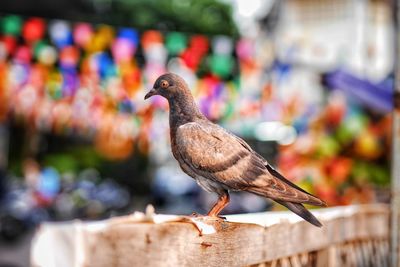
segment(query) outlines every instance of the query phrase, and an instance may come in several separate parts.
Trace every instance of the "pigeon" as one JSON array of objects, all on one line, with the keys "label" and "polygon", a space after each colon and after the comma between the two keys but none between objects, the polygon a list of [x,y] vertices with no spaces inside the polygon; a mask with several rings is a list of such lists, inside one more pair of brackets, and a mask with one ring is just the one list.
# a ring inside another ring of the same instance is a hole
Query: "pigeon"
[{"label": "pigeon", "polygon": [[206,215],[218,218],[220,213],[229,203],[229,191],[246,191],[267,198],[271,199],[284,206],[310,223],[321,228],[322,225],[314,215],[302,205],[326,206],[325,202],[313,195],[307,192],[288,180],[275,169],[260,155],[251,148],[244,140],[207,119],[199,109],[186,82],[178,74],[167,73],[160,76],[155,82],[153,88],[144,96],[144,100],[154,95],[159,95],[167,99],[169,106],[169,119],[171,146],[172,153],[183,171],[194,179],[200,187],[207,191],[218,194],[218,200]]}]

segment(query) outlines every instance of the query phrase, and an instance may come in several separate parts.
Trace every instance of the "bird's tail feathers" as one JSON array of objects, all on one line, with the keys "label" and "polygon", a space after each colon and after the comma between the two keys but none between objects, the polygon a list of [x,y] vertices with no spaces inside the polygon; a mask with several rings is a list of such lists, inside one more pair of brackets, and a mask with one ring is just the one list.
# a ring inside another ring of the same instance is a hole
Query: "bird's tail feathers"
[{"label": "bird's tail feathers", "polygon": [[275,200],[275,201],[284,206],[296,214],[301,217],[308,222],[318,227],[322,227],[322,223],[308,210],[301,204],[300,203],[284,202],[286,201]]},{"label": "bird's tail feathers", "polygon": [[272,167],[271,165],[267,164],[265,166],[272,175],[277,178],[283,182],[296,189],[302,193],[308,195],[308,200],[303,203],[308,204],[316,206],[326,207],[327,205],[324,201],[313,195],[309,193],[303,189],[293,183],[287,179]]}]

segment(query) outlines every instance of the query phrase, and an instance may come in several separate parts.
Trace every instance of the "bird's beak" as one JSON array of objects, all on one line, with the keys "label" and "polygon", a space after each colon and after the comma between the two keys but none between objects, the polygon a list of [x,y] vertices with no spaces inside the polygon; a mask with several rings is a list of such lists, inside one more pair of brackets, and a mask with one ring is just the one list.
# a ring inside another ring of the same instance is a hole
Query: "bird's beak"
[{"label": "bird's beak", "polygon": [[157,94],[157,92],[154,88],[152,89],[146,94],[144,98],[145,100],[152,96]]}]

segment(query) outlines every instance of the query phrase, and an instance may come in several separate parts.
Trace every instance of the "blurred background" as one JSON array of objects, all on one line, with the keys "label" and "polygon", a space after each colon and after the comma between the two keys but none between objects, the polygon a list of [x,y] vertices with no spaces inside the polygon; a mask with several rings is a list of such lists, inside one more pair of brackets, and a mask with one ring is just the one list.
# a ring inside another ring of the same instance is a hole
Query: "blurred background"
[{"label": "blurred background", "polygon": [[[391,126],[391,114],[393,102],[394,41],[393,2],[373,0],[267,0],[163,0],[87,0],[39,1],[15,0],[0,4],[0,243],[0,255],[12,255],[14,249],[40,222],[75,219],[100,219],[144,209],[148,203],[154,204],[157,213],[189,214],[193,212],[205,213],[216,198],[203,191],[181,171],[170,152],[167,102],[157,96],[145,102],[143,98],[158,76],[168,71],[179,74],[186,79],[203,113],[210,119],[240,136],[292,181],[326,201],[329,206],[389,201]],[[224,213],[255,212],[281,208],[262,198],[253,195],[235,193]]]}]

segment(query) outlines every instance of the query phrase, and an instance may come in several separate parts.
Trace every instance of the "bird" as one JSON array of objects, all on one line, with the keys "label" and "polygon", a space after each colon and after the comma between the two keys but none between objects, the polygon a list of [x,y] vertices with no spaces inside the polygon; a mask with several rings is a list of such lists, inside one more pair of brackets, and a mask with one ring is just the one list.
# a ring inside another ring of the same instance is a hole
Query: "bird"
[{"label": "bird", "polygon": [[206,191],[218,194],[218,200],[206,215],[219,218],[219,214],[230,202],[229,191],[246,191],[267,198],[271,199],[284,206],[308,222],[318,227],[323,225],[310,211],[305,208],[303,204],[325,207],[326,203],[317,197],[307,192],[287,179],[274,168],[260,155],[255,151],[242,139],[229,131],[207,119],[196,104],[195,100],[185,80],[177,74],[171,73],[165,73],[157,78],[152,89],[144,96],[145,100],[155,95],[163,96],[169,103],[169,123],[172,154],[179,164],[183,172],[195,179],[198,185]]}]

